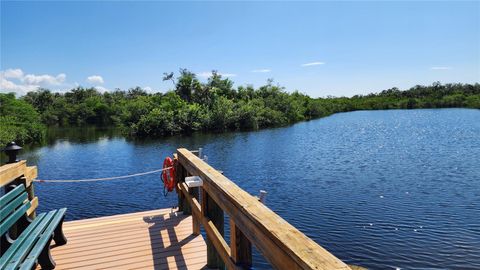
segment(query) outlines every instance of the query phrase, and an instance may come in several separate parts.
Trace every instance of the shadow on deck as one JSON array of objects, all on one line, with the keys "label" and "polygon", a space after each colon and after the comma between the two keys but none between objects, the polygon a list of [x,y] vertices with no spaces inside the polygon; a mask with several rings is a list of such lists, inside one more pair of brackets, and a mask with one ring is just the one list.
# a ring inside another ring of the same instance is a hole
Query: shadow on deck
[{"label": "shadow on deck", "polygon": [[74,221],[64,223],[64,232],[68,239],[67,245],[58,247],[52,246],[52,255],[57,264],[57,269],[199,269],[205,268],[207,258],[205,241],[201,235],[192,235],[192,221],[191,216],[187,216],[177,212],[171,213],[170,209],[163,209],[144,212]]}]

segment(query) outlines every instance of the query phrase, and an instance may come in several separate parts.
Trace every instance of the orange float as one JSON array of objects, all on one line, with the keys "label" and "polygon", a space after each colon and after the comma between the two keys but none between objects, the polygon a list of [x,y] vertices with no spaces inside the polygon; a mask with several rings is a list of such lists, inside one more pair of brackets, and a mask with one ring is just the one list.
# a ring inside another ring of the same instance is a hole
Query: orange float
[{"label": "orange float", "polygon": [[164,185],[164,192],[165,196],[168,192],[174,191],[173,190],[175,186],[175,172],[174,163],[171,157],[166,157],[163,164],[162,178]]}]

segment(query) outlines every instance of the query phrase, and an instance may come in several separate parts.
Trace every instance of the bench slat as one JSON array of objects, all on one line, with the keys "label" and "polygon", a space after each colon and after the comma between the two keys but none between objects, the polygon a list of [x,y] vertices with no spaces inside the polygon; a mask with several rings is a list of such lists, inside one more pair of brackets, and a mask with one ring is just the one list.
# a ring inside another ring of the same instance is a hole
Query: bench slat
[{"label": "bench slat", "polygon": [[0,198],[0,208],[2,208],[3,209],[9,202],[13,200],[19,195],[26,190],[23,184],[20,184],[12,190],[7,193]]},{"label": "bench slat", "polygon": [[45,217],[46,215],[47,214],[43,213],[39,215],[34,219],[34,220],[22,233],[7,250],[2,256],[1,258],[0,265],[0,269],[4,269],[5,265],[9,262],[11,258],[18,250],[28,238],[34,230],[41,222]]},{"label": "bench slat", "polygon": [[61,221],[67,209],[63,207],[62,209],[50,211],[54,213],[54,217],[48,226],[42,234],[39,240],[30,252],[27,258],[26,258],[21,266],[20,270],[30,270],[34,266],[37,259],[45,246],[48,245],[51,236],[57,226]]},{"label": "bench slat", "polygon": [[15,212],[7,218],[6,218],[4,222],[1,223],[2,226],[0,226],[0,235],[2,235],[8,231],[12,225],[20,219],[26,212],[30,207],[31,205],[29,201],[28,201],[19,208],[15,210]]},{"label": "bench slat", "polygon": [[22,205],[28,198],[28,194],[26,193],[22,193],[21,195],[17,197],[13,200],[10,203],[0,210],[0,221],[2,221],[7,218],[7,216],[13,212],[17,207]]},{"label": "bench slat", "polygon": [[55,212],[51,211],[42,219],[40,223],[27,238],[19,248],[16,253],[15,252],[6,266],[5,270],[12,270],[17,268],[22,262],[27,255],[31,248],[37,241],[39,237],[54,217],[54,213]]}]

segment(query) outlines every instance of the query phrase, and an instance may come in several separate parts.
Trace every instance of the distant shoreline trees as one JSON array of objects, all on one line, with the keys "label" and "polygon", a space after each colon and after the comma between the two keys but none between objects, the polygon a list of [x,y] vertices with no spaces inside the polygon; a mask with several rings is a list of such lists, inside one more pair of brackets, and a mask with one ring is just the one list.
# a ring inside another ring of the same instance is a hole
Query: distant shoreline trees
[{"label": "distant shoreline trees", "polygon": [[93,88],[76,88],[64,93],[54,93],[45,88],[27,93],[24,97],[17,98],[12,94],[0,94],[0,145],[15,139],[20,143],[38,143],[43,139],[46,126],[81,126],[88,125],[121,127],[127,136],[139,138],[168,136],[178,134],[189,134],[196,131],[254,130],[263,128],[283,126],[297,122],[323,117],[339,112],[364,110],[464,107],[480,109],[480,84],[445,84],[435,83],[429,86],[416,86],[404,91],[393,88],[375,94],[357,95],[350,98],[344,97],[312,98],[297,91],[289,93],[271,81],[255,90],[252,86],[240,86],[234,89],[233,82],[214,71],[206,83],[199,82],[195,74],[185,69],[181,69],[177,78],[171,73],[166,73],[164,79],[174,82],[174,89],[165,93],[149,93],[138,87],[123,91],[119,90],[102,93]]}]

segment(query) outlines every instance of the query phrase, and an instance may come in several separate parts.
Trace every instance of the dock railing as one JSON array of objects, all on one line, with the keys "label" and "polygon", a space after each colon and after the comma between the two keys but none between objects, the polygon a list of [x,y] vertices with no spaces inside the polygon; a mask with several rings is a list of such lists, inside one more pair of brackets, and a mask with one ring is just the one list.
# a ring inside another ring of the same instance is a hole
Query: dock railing
[{"label": "dock railing", "polygon": [[[35,196],[34,191],[34,186],[33,181],[37,176],[37,166],[27,166],[25,159],[20,161],[18,161],[0,166],[0,188],[6,193],[13,189],[16,185],[22,184],[26,187],[26,191],[30,202],[30,206],[26,213],[28,217],[32,219],[36,217],[36,209],[38,206],[38,197]],[[23,225],[18,223],[22,221],[18,221],[10,227],[9,236],[15,239],[19,235],[19,231],[22,226]],[[3,255],[4,247],[2,242],[1,248],[1,252]]]},{"label": "dock railing", "polygon": [[31,206],[27,211],[27,215],[32,218],[34,218],[36,214],[36,209],[38,206],[38,197],[35,196],[34,191],[34,186],[33,181],[37,176],[37,166],[27,166],[25,159],[17,162],[13,163],[6,164],[0,167],[0,187],[5,189],[5,193],[12,189],[14,185],[15,186],[22,184],[26,187],[26,190],[28,194],[28,200],[30,200]]},{"label": "dock railing", "polygon": [[[327,269],[331,270],[350,269],[350,267],[290,224],[263,204],[255,197],[249,194],[189,150],[180,148],[175,155],[176,172],[179,206],[179,210],[192,215],[193,223],[193,234],[200,234],[200,226],[204,227],[207,238],[207,268],[247,269],[252,266],[252,245],[256,247],[271,265],[277,269]],[[199,176],[203,181],[202,187],[189,188],[184,181],[186,176]],[[229,216],[230,224],[230,246],[224,238],[224,212]]]}]

